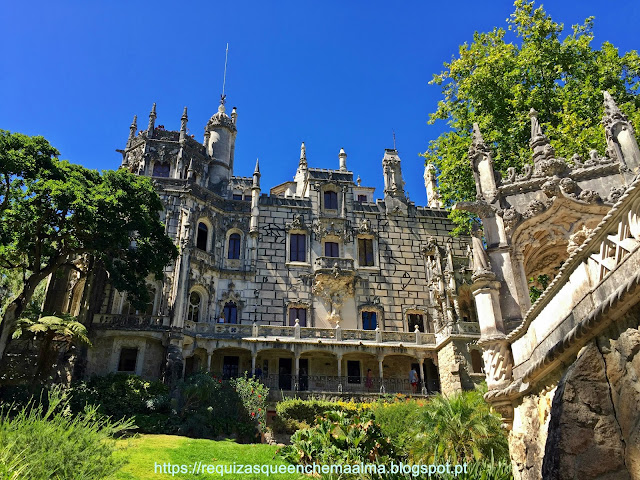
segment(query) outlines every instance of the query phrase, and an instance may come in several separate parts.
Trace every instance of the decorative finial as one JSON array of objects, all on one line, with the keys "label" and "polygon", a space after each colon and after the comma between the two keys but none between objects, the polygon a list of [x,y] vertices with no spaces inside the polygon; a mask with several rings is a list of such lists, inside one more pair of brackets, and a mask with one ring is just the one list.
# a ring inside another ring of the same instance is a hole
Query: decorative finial
[{"label": "decorative finial", "polygon": [[358,176],[356,181],[357,185],[357,186],[361,186],[361,179],[359,175]]},{"label": "decorative finial", "polygon": [[339,154],[339,162],[340,168],[339,166],[340,171],[345,171],[347,170],[346,163],[347,155],[344,149],[342,148],[341,147]]},{"label": "decorative finial", "polygon": [[300,157],[299,166],[307,166],[306,149],[305,144],[303,141],[301,144]]},{"label": "decorative finial", "polygon": [[235,106],[232,109],[231,116],[232,122],[233,120],[234,125],[237,124],[237,109]]},{"label": "decorative finial", "polygon": [[130,126],[130,128],[129,141],[133,140],[134,136],[135,137],[137,129],[137,115],[134,115],[133,120]]},{"label": "decorative finial", "polygon": [[553,148],[550,144],[549,140],[543,132],[538,119],[538,112],[532,107],[529,114],[531,121],[531,138],[529,143],[533,154],[534,165],[537,165],[541,160],[550,159],[555,157],[555,152]]},{"label": "decorative finial", "polygon": [[255,167],[254,172],[254,174],[258,173],[258,174],[260,173],[259,164],[259,159],[257,158]]},{"label": "decorative finial", "polygon": [[186,138],[187,132],[187,123],[188,121],[187,108],[185,105],[181,119],[180,135],[179,139],[182,143]]},{"label": "decorative finial", "polygon": [[156,104],[154,101],[152,108],[152,109],[149,115],[149,120],[147,133],[148,137],[152,138],[154,132],[156,115]]},{"label": "decorative finial", "polygon": [[627,117],[623,114],[617,105],[615,101],[608,91],[603,91],[604,101],[604,111],[605,117],[627,121]]},{"label": "decorative finial", "polygon": [[484,140],[482,135],[478,124],[477,123],[473,123],[472,138],[472,144],[475,146],[485,145]]}]

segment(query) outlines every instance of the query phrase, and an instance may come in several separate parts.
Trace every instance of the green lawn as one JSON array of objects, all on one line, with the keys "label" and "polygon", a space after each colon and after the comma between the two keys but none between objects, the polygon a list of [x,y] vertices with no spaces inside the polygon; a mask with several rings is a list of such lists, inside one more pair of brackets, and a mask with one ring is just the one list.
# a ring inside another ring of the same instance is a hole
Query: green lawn
[{"label": "green lawn", "polygon": [[259,444],[238,444],[232,441],[216,441],[166,435],[141,435],[134,438],[118,441],[119,455],[127,458],[129,462],[114,477],[119,480],[166,479],[194,479],[201,480],[218,478],[231,480],[240,479],[252,480],[256,479],[283,480],[299,480],[307,477],[294,474],[245,474],[241,475],[230,473],[221,476],[217,473],[177,473],[173,476],[169,473],[161,473],[161,469],[155,469],[156,464],[186,465],[189,469],[193,468],[194,462],[201,462],[205,465],[211,464],[220,465],[249,464],[286,465],[281,460],[273,458],[278,447]]}]

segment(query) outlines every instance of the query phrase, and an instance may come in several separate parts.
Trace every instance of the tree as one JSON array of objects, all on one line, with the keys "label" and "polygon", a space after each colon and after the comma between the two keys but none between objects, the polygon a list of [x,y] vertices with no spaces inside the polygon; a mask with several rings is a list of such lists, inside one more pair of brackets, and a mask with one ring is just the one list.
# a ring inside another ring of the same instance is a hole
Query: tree
[{"label": "tree", "polygon": [[103,268],[108,272],[110,281],[117,290],[128,292],[134,304],[142,309],[148,298],[145,280],[150,273],[161,279],[164,267],[177,256],[177,248],[166,235],[158,214],[163,206],[149,178],[136,176],[124,170],[98,172],[57,158],[59,153],[43,137],[32,137],[0,130],[0,270],[18,272],[22,277],[21,293],[6,306],[0,329],[0,361],[17,322],[22,315],[39,283],[63,267],[77,269],[83,276],[92,269]]},{"label": "tree", "polygon": [[467,392],[459,392],[449,397],[438,395],[428,402],[423,416],[417,420],[413,433],[416,439],[411,448],[411,455],[414,461],[433,462],[439,459],[454,463],[461,463],[493,458],[500,459],[508,459],[508,447],[506,435],[501,427],[501,420],[498,414],[491,412],[489,405],[484,401],[481,389]]},{"label": "tree", "polygon": [[32,339],[40,341],[38,360],[34,376],[33,382],[46,381],[50,370],[59,354],[67,353],[72,345],[83,344],[90,345],[86,327],[69,315],[62,315],[61,317],[53,316],[47,316],[36,319],[26,317],[18,320],[12,338],[16,339],[29,335]]},{"label": "tree", "polygon": [[[459,56],[444,64],[445,70],[429,83],[441,86],[443,97],[434,113],[430,115],[429,124],[445,119],[451,128],[431,142],[424,156],[427,163],[433,163],[439,171],[439,191],[448,207],[459,201],[474,200],[476,192],[472,174],[467,158],[473,123],[478,123],[486,143],[493,147],[495,164],[498,170],[504,173],[508,167],[521,168],[531,157],[528,145],[530,130],[528,112],[532,107],[539,112],[538,119],[558,156],[568,158],[577,153],[586,158],[593,148],[604,154],[605,143],[604,132],[600,124],[603,113],[603,90],[608,90],[636,128],[640,127],[640,58],[635,50],[621,55],[612,44],[605,42],[600,49],[593,49],[593,17],[587,18],[583,25],[574,25],[570,34],[562,37],[564,26],[553,21],[541,7],[534,9],[534,2],[516,0],[514,12],[507,21],[508,29],[496,28],[490,33],[475,33],[471,44],[464,43],[459,49]],[[461,227],[458,232],[467,230],[469,213],[453,211],[452,217]]]}]

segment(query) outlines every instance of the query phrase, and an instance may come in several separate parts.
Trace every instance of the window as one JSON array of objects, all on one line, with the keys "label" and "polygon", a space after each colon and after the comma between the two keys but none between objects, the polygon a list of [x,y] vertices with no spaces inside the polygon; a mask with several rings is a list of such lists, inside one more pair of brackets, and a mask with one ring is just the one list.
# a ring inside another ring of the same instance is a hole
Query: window
[{"label": "window", "polygon": [[306,262],[306,234],[290,234],[290,261]]},{"label": "window", "polygon": [[195,322],[199,322],[199,318],[201,299],[200,295],[196,291],[192,291],[189,297],[188,320]]},{"label": "window", "polygon": [[374,266],[373,239],[366,239],[360,238],[358,240],[359,266]]},{"label": "window", "polygon": [[306,308],[289,308],[289,326],[295,326],[295,320],[298,319],[301,327],[307,327],[306,319],[307,313]]},{"label": "window", "polygon": [[337,210],[338,206],[337,197],[337,192],[331,191],[325,191],[324,194],[324,209],[330,209]]},{"label": "window", "polygon": [[424,332],[424,328],[423,315],[419,314],[408,314],[408,328],[410,332],[414,332],[415,331],[415,327],[417,324],[419,332]]},{"label": "window", "polygon": [[197,233],[196,248],[205,251],[207,250],[208,231],[208,227],[204,223],[200,222],[198,225]]},{"label": "window", "polygon": [[357,198],[357,202],[362,203],[366,203],[367,201],[367,197],[366,195],[358,194]]},{"label": "window", "polygon": [[328,257],[339,257],[339,247],[338,243],[334,242],[325,242],[325,256]]},{"label": "window", "polygon": [[233,200],[243,200],[243,198],[242,194],[233,194],[233,197],[232,195]]},{"label": "window", "polygon": [[377,316],[376,312],[368,311],[362,311],[362,328],[365,330],[375,330],[377,327]]},{"label": "window", "polygon": [[153,169],[152,176],[157,177],[161,177],[168,178],[170,174],[170,167],[169,163],[163,162],[165,163],[155,163]]},{"label": "window", "polygon": [[227,379],[235,378],[239,376],[239,356],[223,356],[223,379]]},{"label": "window", "polygon": [[225,303],[223,310],[223,314],[225,323],[234,324],[238,324],[237,317],[237,308],[236,304],[232,302]]},{"label": "window", "polygon": [[136,369],[136,365],[138,349],[136,348],[122,348],[120,353],[120,357],[118,367],[118,371],[123,372],[135,372]]},{"label": "window", "polygon": [[351,384],[361,384],[360,361],[352,361],[348,360],[347,363],[347,373],[348,377],[347,382]]},{"label": "window", "polygon": [[484,373],[484,363],[481,354],[481,352],[477,350],[471,350],[470,353],[471,354],[472,366],[473,373]]},{"label": "window", "polygon": [[228,255],[228,259],[240,259],[240,246],[241,238],[238,233],[234,233],[229,236]]}]

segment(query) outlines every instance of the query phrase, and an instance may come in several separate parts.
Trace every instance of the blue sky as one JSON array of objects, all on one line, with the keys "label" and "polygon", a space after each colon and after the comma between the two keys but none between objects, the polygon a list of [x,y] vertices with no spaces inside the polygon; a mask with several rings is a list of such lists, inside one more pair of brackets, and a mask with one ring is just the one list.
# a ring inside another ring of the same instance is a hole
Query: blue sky
[{"label": "blue sky", "polygon": [[[381,160],[385,149],[393,145],[392,130],[403,164],[403,173],[411,199],[419,205],[425,205],[422,153],[447,125],[426,125],[440,98],[440,88],[427,83],[476,31],[488,31],[494,26],[505,26],[505,20],[513,10],[512,1],[400,2],[369,1],[276,2],[238,1],[176,2],[154,1],[5,2],[0,15],[0,44],[4,46],[0,70],[0,128],[32,135],[44,135],[69,160],[96,169],[118,168],[121,156],[114,150],[125,145],[132,117],[137,113],[140,129],[146,126],[151,105],[157,101],[158,123],[177,131],[184,105],[189,109],[189,131],[201,141],[207,119],[216,112],[222,85],[226,42],[230,43],[226,88],[228,107],[238,107],[238,131],[234,174],[250,176],[257,156],[261,163],[263,191],[294,176],[301,142],[305,140],[310,167],[338,168],[338,152],[342,146],[348,154],[347,165],[366,185],[376,187],[376,197],[382,196]],[[604,1],[546,2],[544,6],[554,19],[568,26],[595,15],[595,47],[607,40],[623,51],[639,49],[640,2],[627,2],[617,10]]]}]

